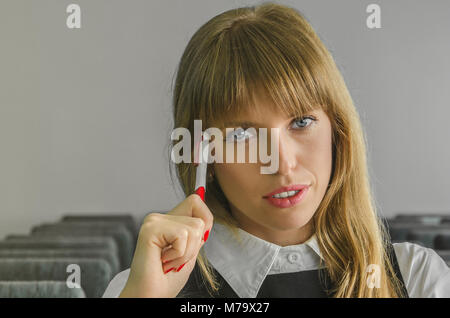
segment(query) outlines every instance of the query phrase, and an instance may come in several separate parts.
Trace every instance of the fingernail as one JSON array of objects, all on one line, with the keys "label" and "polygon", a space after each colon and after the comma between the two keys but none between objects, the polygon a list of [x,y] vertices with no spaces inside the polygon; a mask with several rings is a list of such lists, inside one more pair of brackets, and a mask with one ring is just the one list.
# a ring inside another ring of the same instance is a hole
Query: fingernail
[{"label": "fingernail", "polygon": [[164,274],[166,274],[176,268],[170,268],[170,269],[164,272]]},{"label": "fingernail", "polygon": [[208,238],[209,234],[210,231],[208,230],[204,233],[204,238],[202,239],[206,242]]},{"label": "fingernail", "polygon": [[183,267],[186,263],[185,263],[179,267],[176,271],[177,272],[179,272]]}]

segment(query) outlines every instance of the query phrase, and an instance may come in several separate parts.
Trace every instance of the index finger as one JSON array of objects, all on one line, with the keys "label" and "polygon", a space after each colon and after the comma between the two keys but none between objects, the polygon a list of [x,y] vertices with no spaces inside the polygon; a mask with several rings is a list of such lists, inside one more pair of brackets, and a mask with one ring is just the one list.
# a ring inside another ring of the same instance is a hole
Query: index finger
[{"label": "index finger", "polygon": [[202,200],[199,195],[195,194],[191,194],[184,200],[180,203],[171,211],[168,214],[176,216],[187,216],[200,218],[204,221],[206,229],[210,230],[213,225],[213,221],[214,217],[207,205]]}]

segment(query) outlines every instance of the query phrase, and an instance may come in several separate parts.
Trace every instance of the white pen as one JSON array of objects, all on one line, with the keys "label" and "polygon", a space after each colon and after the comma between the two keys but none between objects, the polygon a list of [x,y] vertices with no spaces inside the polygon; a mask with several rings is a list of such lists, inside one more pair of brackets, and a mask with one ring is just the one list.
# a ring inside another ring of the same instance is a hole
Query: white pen
[{"label": "white pen", "polygon": [[202,141],[197,144],[201,147],[197,153],[199,154],[199,163],[196,169],[195,193],[199,195],[203,201],[205,201],[206,185],[207,170],[207,166],[209,158],[209,136],[205,131],[202,135]]}]

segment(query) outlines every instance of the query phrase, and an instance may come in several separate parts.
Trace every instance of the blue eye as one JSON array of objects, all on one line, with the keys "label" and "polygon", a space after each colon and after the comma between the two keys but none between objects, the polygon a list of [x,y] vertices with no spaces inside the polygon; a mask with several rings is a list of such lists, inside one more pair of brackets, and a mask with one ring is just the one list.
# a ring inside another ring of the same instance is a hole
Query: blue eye
[{"label": "blue eye", "polygon": [[[314,117],[310,116],[304,116],[306,117],[298,118],[294,119],[293,123],[302,123],[297,127],[293,127],[296,128],[301,128],[299,129],[305,128],[311,125],[311,123],[315,122],[317,120]],[[309,123],[306,121],[309,120]]]},{"label": "blue eye", "polygon": [[251,129],[245,129],[240,127],[235,129],[226,136],[226,141],[228,142],[232,142],[236,141],[238,142],[243,141],[247,139],[250,139],[253,135],[250,130]]}]

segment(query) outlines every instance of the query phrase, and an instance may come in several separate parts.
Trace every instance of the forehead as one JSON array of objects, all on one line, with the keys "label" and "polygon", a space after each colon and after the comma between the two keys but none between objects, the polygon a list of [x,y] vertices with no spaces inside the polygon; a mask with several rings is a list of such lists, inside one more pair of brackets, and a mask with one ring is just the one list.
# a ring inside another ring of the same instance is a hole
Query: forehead
[{"label": "forehead", "polygon": [[[218,126],[228,127],[232,123],[247,121],[261,122],[267,114],[272,113],[276,114],[281,112],[281,110],[271,99],[264,91],[260,91],[252,95],[246,102],[239,105],[234,105],[230,107],[229,106],[229,110],[220,115],[220,119],[215,120]],[[288,114],[283,114],[286,116]]]},{"label": "forehead", "polygon": [[277,109],[266,104],[259,104],[257,105],[253,105],[248,107],[240,113],[233,116],[229,116],[223,123],[227,126],[235,126],[243,124],[247,126],[264,126],[272,121],[276,121],[284,119],[288,119],[290,116],[282,112],[281,109]]},{"label": "forehead", "polygon": [[261,123],[258,125],[249,124],[245,126],[253,127],[260,126],[268,127],[275,123],[278,125],[280,121],[295,118],[300,118],[316,110],[323,110],[322,106],[312,100],[302,99],[296,94],[289,94],[281,88],[279,90],[269,90],[260,85],[254,87],[241,97],[234,100],[239,102],[230,104],[226,107],[220,106],[216,108],[217,111],[207,123],[208,127],[217,127],[221,128],[232,127],[236,127],[237,123]]}]

